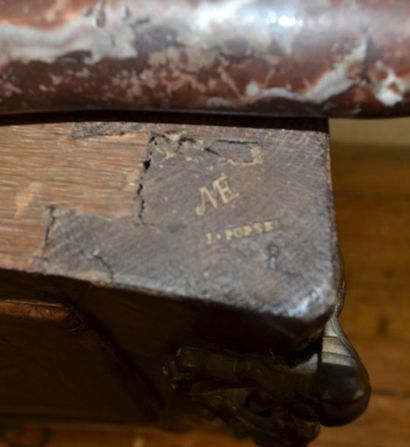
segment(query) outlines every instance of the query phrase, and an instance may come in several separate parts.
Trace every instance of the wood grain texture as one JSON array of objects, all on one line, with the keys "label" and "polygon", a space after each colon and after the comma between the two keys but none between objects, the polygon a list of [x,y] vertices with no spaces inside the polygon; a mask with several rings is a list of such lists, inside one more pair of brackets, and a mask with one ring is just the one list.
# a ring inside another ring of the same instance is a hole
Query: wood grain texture
[{"label": "wood grain texture", "polygon": [[[410,209],[404,205],[410,196],[410,152],[399,149],[356,146],[357,147],[336,146],[333,152],[333,172],[340,240],[345,262],[345,271],[348,281],[348,294],[342,320],[371,375],[374,393],[368,412],[356,422],[346,427],[334,429],[324,429],[320,438],[314,445],[318,447],[407,447],[410,441],[410,373],[409,354],[410,350],[409,329],[410,302],[407,295],[410,285],[410,265],[403,261],[408,255],[409,249],[410,227],[405,224]],[[235,442],[226,434],[221,435],[215,427],[208,427],[195,433],[184,435],[108,431],[60,431],[53,434],[48,447],[71,447],[78,444],[84,447],[104,446],[109,447],[231,447],[235,446],[250,447],[249,442]],[[389,275],[380,274],[386,270],[391,271]],[[399,214],[394,213],[395,208],[401,210]]]},{"label": "wood grain texture", "polygon": [[134,199],[137,181],[144,162],[148,139],[148,132],[135,130],[132,134],[117,134],[92,137],[81,139],[72,134],[74,123],[48,124],[36,124],[21,126],[1,126],[0,131],[0,228],[1,264],[27,270],[33,269],[34,258],[40,255],[46,226],[50,218],[50,210],[53,206],[80,211],[95,212],[102,216],[115,217],[128,216],[133,213]]},{"label": "wood grain texture", "polygon": [[327,128],[322,121],[264,121],[230,119],[227,125],[218,118],[208,118],[200,124],[141,122],[102,122],[19,124],[4,124],[0,129],[0,268],[67,277],[109,286],[188,300],[195,299],[270,318],[271,325],[281,339],[297,347],[318,335],[334,307],[340,275],[338,264],[332,200],[329,181]]}]

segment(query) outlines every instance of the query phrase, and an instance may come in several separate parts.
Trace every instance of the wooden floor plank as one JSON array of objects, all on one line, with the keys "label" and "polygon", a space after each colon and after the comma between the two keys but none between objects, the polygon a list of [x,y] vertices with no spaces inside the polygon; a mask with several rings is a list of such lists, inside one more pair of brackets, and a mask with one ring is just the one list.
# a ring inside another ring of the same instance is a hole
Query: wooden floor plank
[{"label": "wooden floor plank", "polygon": [[[403,398],[392,396],[384,396],[376,394],[368,411],[358,422],[349,426],[340,428],[326,428],[322,430],[320,439],[313,444],[317,447],[348,447],[352,446],[377,447],[408,447],[410,436],[409,416],[410,412],[410,398]],[[218,431],[205,426],[195,432],[180,434],[161,433],[157,431],[145,430],[106,431],[108,430],[95,431],[85,430],[81,431],[65,430],[55,431],[50,437],[49,447],[70,447],[74,446],[89,447],[105,446],[114,447],[253,447],[252,443],[248,441],[234,441],[227,432],[222,434]]]},{"label": "wooden floor plank", "polygon": [[395,396],[410,397],[410,344],[408,341],[394,340],[390,338],[363,338],[353,337],[354,345],[370,374],[373,391],[377,394]]},{"label": "wooden floor plank", "polygon": [[393,396],[383,396],[375,393],[368,411],[357,422],[346,427],[327,429],[322,430],[321,438],[316,442],[316,447],[334,446],[337,447],[359,446],[372,447],[380,446],[397,447],[408,447],[410,439],[410,426],[409,422],[410,410],[410,398],[397,397]]}]

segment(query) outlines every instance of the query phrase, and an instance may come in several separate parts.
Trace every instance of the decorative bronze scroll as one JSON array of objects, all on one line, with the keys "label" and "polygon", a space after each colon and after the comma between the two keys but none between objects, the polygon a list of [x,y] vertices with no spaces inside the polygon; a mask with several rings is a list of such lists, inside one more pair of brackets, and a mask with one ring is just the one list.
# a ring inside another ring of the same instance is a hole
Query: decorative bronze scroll
[{"label": "decorative bronze scroll", "polygon": [[407,115],[410,111],[410,2],[406,0],[177,0],[15,0],[0,2],[0,113],[94,109],[156,109],[268,114],[280,116],[338,116],[342,117]]},{"label": "decorative bronze scroll", "polygon": [[221,418],[241,437],[251,437],[260,446],[280,445],[286,447],[304,447],[319,434],[320,425],[335,426],[350,422],[355,419],[367,408],[370,394],[369,378],[357,355],[342,331],[336,313],[326,325],[323,338],[320,344],[314,345],[297,361],[290,361],[276,356],[240,355],[230,352],[218,353],[196,348],[184,347],[180,349],[176,358],[164,371],[171,379],[176,389],[186,390],[194,401],[204,406],[211,414]]}]

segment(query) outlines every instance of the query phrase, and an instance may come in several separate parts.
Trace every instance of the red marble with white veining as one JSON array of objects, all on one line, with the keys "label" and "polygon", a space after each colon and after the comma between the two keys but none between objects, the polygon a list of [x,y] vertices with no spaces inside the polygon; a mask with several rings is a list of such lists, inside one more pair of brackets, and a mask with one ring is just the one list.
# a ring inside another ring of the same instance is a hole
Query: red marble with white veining
[{"label": "red marble with white veining", "polygon": [[40,111],[96,109],[159,109],[259,113],[283,116],[391,116],[410,114],[410,1],[403,0],[177,0],[0,0],[0,114]]}]

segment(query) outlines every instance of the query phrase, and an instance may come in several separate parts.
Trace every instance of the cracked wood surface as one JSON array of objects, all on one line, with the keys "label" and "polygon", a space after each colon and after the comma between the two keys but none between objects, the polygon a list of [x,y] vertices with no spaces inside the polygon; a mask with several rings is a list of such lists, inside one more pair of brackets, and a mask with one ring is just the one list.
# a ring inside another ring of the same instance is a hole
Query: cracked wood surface
[{"label": "cracked wood surface", "polygon": [[12,269],[84,280],[92,283],[185,299],[193,299],[272,317],[270,321],[280,339],[296,344],[305,343],[320,332],[334,306],[339,275],[331,195],[329,182],[328,137],[324,124],[319,121],[266,121],[247,119],[194,118],[168,123],[153,120],[120,122],[101,121],[77,122],[7,122],[0,129],[0,268]]},{"label": "cracked wood surface", "polygon": [[[408,329],[410,322],[410,312],[408,299],[410,259],[409,241],[410,157],[406,141],[401,140],[406,147],[395,147],[390,144],[365,146],[346,144],[333,146],[333,178],[341,247],[344,257],[348,288],[347,300],[342,317],[343,324],[367,367],[372,379],[374,394],[367,412],[355,423],[343,428],[323,429],[321,437],[312,445],[320,447],[408,447],[410,438],[410,429],[408,421],[410,416],[410,334]],[[165,434],[147,430],[130,431],[60,430],[53,432],[47,447],[70,447],[78,445],[85,447],[105,446],[126,447],[180,447],[185,444],[194,447],[253,447],[250,441],[233,441],[230,433],[221,433],[218,426],[204,426],[201,430],[184,434]],[[41,434],[34,432],[17,437],[17,441],[25,440],[27,446],[32,446]],[[9,443],[0,443],[1,447],[9,447]]]}]

